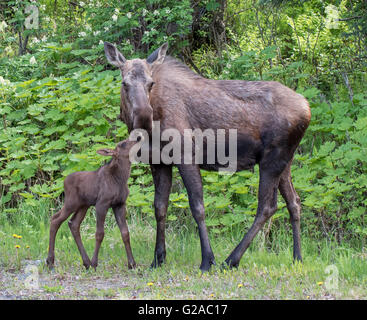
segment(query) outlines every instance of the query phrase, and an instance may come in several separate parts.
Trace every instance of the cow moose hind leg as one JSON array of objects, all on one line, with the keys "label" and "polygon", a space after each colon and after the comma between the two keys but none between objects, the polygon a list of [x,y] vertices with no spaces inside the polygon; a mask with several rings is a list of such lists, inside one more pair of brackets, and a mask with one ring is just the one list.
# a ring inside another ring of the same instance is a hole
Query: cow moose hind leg
[{"label": "cow moose hind leg", "polygon": [[290,221],[292,226],[293,236],[293,257],[294,261],[298,261],[302,262],[301,250],[300,237],[300,226],[301,206],[300,199],[298,195],[293,186],[292,181],[290,170],[290,162],[284,171],[280,179],[279,186],[279,190],[286,203],[290,216]]},{"label": "cow moose hind leg", "polygon": [[238,267],[241,258],[244,253],[256,235],[262,228],[266,222],[277,210],[277,193],[281,174],[275,172],[270,168],[263,166],[260,162],[260,177],[258,197],[258,207],[254,222],[245,236],[225,261],[225,266],[230,268],[234,267]]}]

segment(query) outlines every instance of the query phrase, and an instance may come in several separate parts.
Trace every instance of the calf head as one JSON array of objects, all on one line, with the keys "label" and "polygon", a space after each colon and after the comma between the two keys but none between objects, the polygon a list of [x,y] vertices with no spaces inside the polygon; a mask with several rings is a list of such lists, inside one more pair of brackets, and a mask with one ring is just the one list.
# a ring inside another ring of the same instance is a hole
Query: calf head
[{"label": "calf head", "polygon": [[111,149],[107,148],[97,150],[97,153],[104,156],[111,156],[112,158],[112,162],[123,161],[128,161],[129,159],[129,153],[131,149],[137,142],[126,139],[126,140],[120,142],[116,145],[115,149]]},{"label": "calf head", "polygon": [[[135,154],[139,151],[141,146],[144,141],[144,135],[139,133],[136,135],[130,135],[130,137],[120,142],[116,145],[115,149],[106,148],[97,150],[97,153],[104,156],[112,156],[111,166],[123,162],[130,162],[135,160]],[[135,146],[135,149],[132,148]]]}]

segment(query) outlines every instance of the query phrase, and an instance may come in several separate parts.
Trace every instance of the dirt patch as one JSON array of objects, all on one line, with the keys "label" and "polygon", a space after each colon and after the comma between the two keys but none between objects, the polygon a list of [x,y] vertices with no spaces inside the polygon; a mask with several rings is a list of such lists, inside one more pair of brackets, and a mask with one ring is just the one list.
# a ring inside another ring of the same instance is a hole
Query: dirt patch
[{"label": "dirt patch", "polygon": [[119,276],[105,277],[91,272],[87,272],[83,275],[73,275],[67,272],[57,273],[52,271],[40,272],[40,262],[36,261],[22,266],[20,270],[11,269],[7,270],[0,269],[0,300],[33,299],[45,299],[49,300],[60,299],[126,299],[130,298],[123,294],[124,290],[128,285],[126,281]]}]

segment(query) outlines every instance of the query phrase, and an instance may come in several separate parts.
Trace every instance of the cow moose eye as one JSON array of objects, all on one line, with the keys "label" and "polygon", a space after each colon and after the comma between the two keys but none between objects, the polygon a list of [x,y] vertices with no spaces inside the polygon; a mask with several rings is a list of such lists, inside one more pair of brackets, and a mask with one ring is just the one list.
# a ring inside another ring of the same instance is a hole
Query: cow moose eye
[{"label": "cow moose eye", "polygon": [[124,81],[123,80],[122,85],[124,88],[124,89],[128,89],[128,84]]},{"label": "cow moose eye", "polygon": [[149,83],[148,85],[148,89],[150,92],[152,88],[155,83],[155,81],[154,83],[153,81]]}]

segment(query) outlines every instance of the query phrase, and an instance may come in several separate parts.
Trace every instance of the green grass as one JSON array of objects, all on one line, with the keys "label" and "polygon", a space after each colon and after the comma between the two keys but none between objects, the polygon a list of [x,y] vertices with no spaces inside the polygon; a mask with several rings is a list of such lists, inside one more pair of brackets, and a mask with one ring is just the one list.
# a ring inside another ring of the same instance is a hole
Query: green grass
[{"label": "green grass", "polygon": [[[339,246],[324,240],[312,240],[304,236],[302,240],[304,263],[292,263],[292,245],[291,234],[284,227],[280,230],[272,230],[271,240],[265,239],[264,234],[260,232],[243,257],[239,269],[223,270],[219,266],[238,243],[246,230],[235,230],[230,234],[220,234],[210,233],[212,247],[218,264],[208,273],[200,273],[199,268],[201,258],[199,238],[192,218],[188,216],[186,227],[173,222],[167,223],[166,241],[167,253],[167,261],[162,267],[155,269],[149,268],[153,255],[155,240],[155,223],[153,218],[132,213],[129,222],[132,250],[138,266],[135,270],[128,270],[125,252],[119,231],[113,219],[113,215],[109,214],[106,223],[105,238],[100,251],[99,265],[96,271],[84,269],[79,253],[66,223],[61,226],[56,240],[55,269],[50,272],[44,264],[48,247],[48,223],[51,212],[49,204],[46,200],[37,208],[24,206],[8,215],[3,211],[0,216],[0,297],[20,298],[67,299],[367,299],[367,255],[365,251],[350,247],[346,244]],[[86,250],[91,256],[94,246],[95,220],[93,214],[89,214],[82,226],[81,233]],[[30,275],[26,268],[31,264],[36,264],[38,288],[34,289],[27,287],[25,279]],[[335,277],[331,278],[327,271],[329,265],[332,270]],[[21,235],[22,239],[14,238],[13,234]],[[329,286],[334,283],[335,289]]]}]

